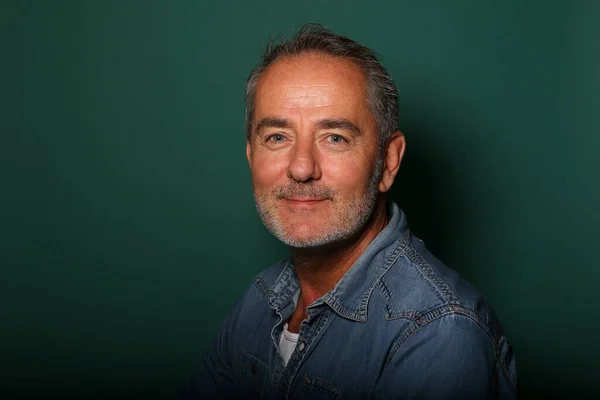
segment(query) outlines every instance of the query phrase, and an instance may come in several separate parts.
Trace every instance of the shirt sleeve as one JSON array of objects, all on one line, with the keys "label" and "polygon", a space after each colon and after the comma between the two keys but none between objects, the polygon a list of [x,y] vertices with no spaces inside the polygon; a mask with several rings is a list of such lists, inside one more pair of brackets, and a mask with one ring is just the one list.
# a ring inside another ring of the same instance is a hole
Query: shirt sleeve
[{"label": "shirt sleeve", "polygon": [[502,390],[498,388],[498,380],[499,368],[494,340],[486,330],[470,317],[458,314],[449,314],[434,320],[416,329],[410,334],[401,336],[392,348],[376,387],[375,398],[386,399],[424,399],[428,398],[461,399],[484,399],[499,398],[499,393],[503,393],[502,398],[516,398],[516,390]]}]

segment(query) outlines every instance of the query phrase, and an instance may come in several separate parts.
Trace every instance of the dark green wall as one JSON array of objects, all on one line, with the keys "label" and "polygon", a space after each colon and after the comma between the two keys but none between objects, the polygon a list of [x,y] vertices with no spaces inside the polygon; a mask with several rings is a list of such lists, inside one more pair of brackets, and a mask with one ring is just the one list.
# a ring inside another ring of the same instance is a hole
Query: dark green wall
[{"label": "dark green wall", "polygon": [[517,354],[522,390],[526,397],[598,391],[599,269],[600,199],[599,174],[600,2],[590,1],[206,1],[39,1],[4,2],[0,9],[1,40],[0,235],[0,393],[83,395],[93,393],[168,396],[191,374],[224,314],[258,271],[286,255],[286,249],[264,230],[254,209],[244,151],[243,118],[243,84],[269,34],[289,33],[305,21],[319,21],[377,50],[400,90],[400,124],[408,140],[407,155],[392,197],[403,206],[414,229],[441,259],[481,289],[498,313]]}]

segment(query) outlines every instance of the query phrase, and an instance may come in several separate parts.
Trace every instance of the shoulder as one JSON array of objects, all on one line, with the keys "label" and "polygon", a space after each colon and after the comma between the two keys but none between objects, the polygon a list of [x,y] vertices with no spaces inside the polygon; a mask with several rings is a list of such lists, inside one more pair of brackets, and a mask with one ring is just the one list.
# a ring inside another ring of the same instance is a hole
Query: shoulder
[{"label": "shoulder", "polygon": [[269,303],[274,284],[285,268],[287,264],[287,260],[283,260],[272,265],[266,269],[260,272],[246,288],[244,292],[230,309],[222,323],[222,329],[231,329],[238,328],[243,330],[255,328],[256,322],[261,320],[271,313],[267,312],[270,308]]},{"label": "shoulder", "polygon": [[439,354],[443,351],[449,355],[449,360],[457,360],[453,355],[461,354],[480,355],[482,366],[487,358],[495,360],[512,388],[516,385],[516,366],[511,347],[493,310],[480,292],[455,271],[447,267],[427,250],[422,241],[413,236],[411,241],[393,265],[381,279],[378,284],[385,306],[386,320],[404,320],[408,322],[395,338],[395,342],[387,357],[386,364],[398,358],[398,354],[411,354],[410,347],[427,348],[433,349],[433,354]]},{"label": "shoulder", "polygon": [[386,304],[386,319],[392,319],[403,318],[412,320],[418,325],[422,325],[447,315],[460,315],[471,319],[483,328],[493,338],[498,338],[500,334],[500,326],[495,314],[480,292],[455,271],[447,267],[427,250],[422,241],[413,236],[411,241],[393,265],[381,279],[378,285]]},{"label": "shoulder", "polygon": [[238,300],[232,310],[233,313],[246,313],[253,314],[262,309],[262,306],[268,307],[269,302],[275,289],[277,283],[282,281],[283,274],[293,273],[289,267],[290,259],[285,259],[273,264],[255,276],[242,295]]},{"label": "shoulder", "polygon": [[262,297],[268,297],[273,291],[276,284],[281,277],[282,273],[289,270],[289,267],[291,260],[288,258],[275,263],[259,273],[254,279],[250,287],[258,291]]}]

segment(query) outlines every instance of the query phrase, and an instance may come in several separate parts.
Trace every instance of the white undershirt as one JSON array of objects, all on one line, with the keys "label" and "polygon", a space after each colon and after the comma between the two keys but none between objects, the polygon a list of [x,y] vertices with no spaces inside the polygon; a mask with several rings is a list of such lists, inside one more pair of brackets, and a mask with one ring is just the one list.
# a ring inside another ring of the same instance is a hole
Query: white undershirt
[{"label": "white undershirt", "polygon": [[281,353],[284,361],[284,365],[288,365],[287,364],[290,358],[295,349],[298,340],[299,334],[288,331],[288,324],[285,322],[279,344]]}]

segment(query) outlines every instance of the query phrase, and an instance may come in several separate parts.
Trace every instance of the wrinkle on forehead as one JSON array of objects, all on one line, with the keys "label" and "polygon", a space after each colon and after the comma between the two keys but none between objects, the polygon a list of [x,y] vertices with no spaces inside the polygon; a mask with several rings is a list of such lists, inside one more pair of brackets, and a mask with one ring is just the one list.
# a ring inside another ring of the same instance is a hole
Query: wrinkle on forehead
[{"label": "wrinkle on forehead", "polygon": [[333,88],[329,85],[323,84],[325,85],[294,85],[284,86],[282,89],[282,108],[298,108],[321,107],[331,105],[332,103],[331,95]]}]

